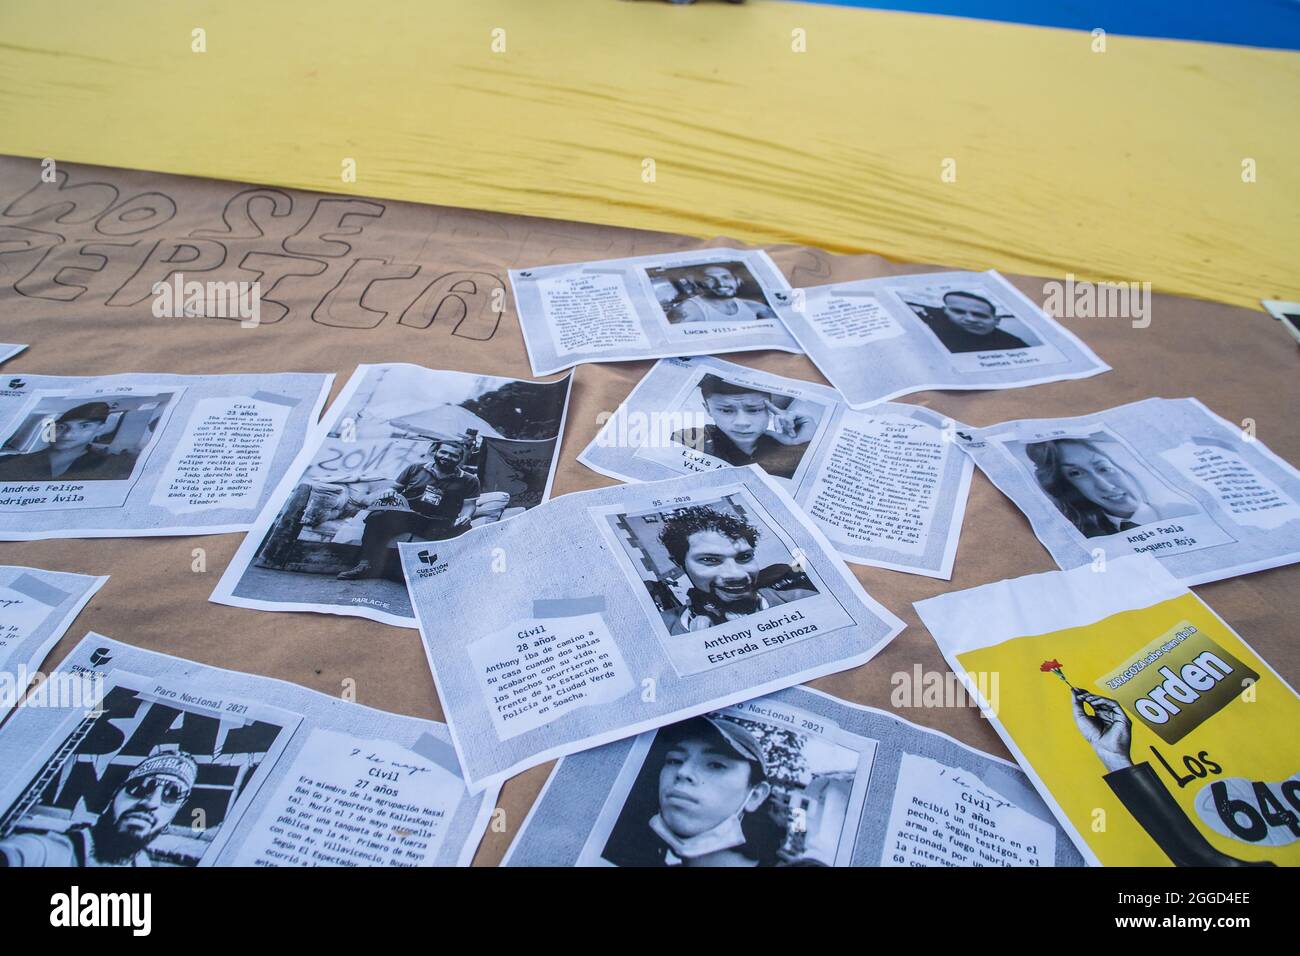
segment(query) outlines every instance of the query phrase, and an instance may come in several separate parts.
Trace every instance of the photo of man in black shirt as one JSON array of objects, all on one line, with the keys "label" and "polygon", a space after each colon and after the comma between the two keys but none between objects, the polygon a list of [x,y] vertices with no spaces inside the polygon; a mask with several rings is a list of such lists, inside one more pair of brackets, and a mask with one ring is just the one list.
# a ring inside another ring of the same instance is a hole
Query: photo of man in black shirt
[{"label": "photo of man in black shirt", "polygon": [[361,558],[357,565],[336,575],[341,580],[354,580],[381,576],[385,554],[395,538],[404,533],[411,533],[423,540],[435,540],[453,537],[468,530],[480,489],[479,479],[461,468],[466,450],[460,442],[451,440],[434,440],[423,460],[403,469],[391,485],[373,494],[367,504]]},{"label": "photo of man in black shirt", "polygon": [[110,417],[112,410],[106,402],[97,401],[83,403],[65,411],[50,423],[51,438],[48,446],[34,452],[0,457],[0,482],[18,481],[87,480],[122,480],[131,477],[137,456],[130,454],[108,455],[92,449],[92,444]]},{"label": "photo of man in black shirt", "polygon": [[982,295],[960,291],[949,291],[943,295],[943,309],[912,303],[908,303],[950,353],[962,353],[1017,350],[1030,347],[1025,340],[998,327],[1002,319],[993,303]]}]

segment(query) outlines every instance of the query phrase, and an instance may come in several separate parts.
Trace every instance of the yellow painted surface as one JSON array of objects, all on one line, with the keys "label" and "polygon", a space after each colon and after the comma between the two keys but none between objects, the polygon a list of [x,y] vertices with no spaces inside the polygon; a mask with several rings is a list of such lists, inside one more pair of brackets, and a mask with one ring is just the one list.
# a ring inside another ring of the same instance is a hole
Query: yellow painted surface
[{"label": "yellow painted surface", "polygon": [[[792,241],[901,259],[1038,274],[1150,281],[1156,289],[1252,306],[1262,297],[1300,300],[1300,54],[1110,36],[1101,54],[1086,33],[788,3],[672,5],[621,0],[315,0],[311,3],[6,0],[0,7],[0,151],[44,157],[766,242]],[[341,181],[344,158],[356,160],[356,183]],[[206,30],[206,53],[192,52],[194,28]],[[956,182],[942,181],[944,159],[956,160]],[[1242,182],[1246,160],[1254,162],[1256,182]],[[804,31],[806,52],[795,52],[796,30]]]}]

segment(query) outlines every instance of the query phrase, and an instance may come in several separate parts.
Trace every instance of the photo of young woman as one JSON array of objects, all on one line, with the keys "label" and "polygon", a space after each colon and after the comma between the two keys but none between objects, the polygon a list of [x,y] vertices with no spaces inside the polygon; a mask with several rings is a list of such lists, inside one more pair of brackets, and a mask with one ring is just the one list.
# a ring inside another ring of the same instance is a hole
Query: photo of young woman
[{"label": "photo of young woman", "polygon": [[1061,512],[1087,538],[1108,536],[1157,522],[1199,513],[1195,505],[1177,496],[1116,441],[1103,433],[1085,438],[1062,438],[1028,443],[1023,447],[1040,487],[1048,494]]}]

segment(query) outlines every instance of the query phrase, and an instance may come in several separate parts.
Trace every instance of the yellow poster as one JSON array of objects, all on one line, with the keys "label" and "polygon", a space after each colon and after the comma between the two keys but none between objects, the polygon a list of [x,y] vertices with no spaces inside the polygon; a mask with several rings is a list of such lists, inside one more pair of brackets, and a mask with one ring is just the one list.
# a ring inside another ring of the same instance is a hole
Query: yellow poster
[{"label": "yellow poster", "polygon": [[[1200,598],[1176,585],[1149,557],[1113,561],[1103,574],[1089,567],[1020,579],[936,599],[947,607],[920,610],[954,669],[971,683],[981,675],[997,675],[998,699],[986,701],[991,718],[1065,825],[1102,865],[1297,865],[1300,858],[1300,698]],[[1051,628],[1054,618],[1072,626]],[[1089,620],[1093,603],[1101,614]]]}]

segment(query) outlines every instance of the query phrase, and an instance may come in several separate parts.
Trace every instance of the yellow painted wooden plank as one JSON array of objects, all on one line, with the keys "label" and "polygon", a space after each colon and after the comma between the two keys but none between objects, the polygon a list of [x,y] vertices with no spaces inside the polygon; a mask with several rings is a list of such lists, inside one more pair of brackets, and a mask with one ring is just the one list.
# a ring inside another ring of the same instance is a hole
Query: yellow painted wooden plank
[{"label": "yellow painted wooden plank", "polygon": [[[1254,306],[1261,297],[1300,299],[1300,54],[1111,36],[1102,54],[1083,33],[791,3],[673,5],[602,0],[317,0],[311,3],[6,0],[0,7],[0,150],[12,153],[749,240],[792,241],[911,260],[1041,274],[1151,281],[1156,289]],[[194,29],[205,30],[206,52],[192,52]],[[956,160],[956,182],[941,179],[945,159]],[[356,182],[340,179],[347,158],[356,161]],[[1242,181],[1246,161],[1254,162],[1256,182]]]}]

